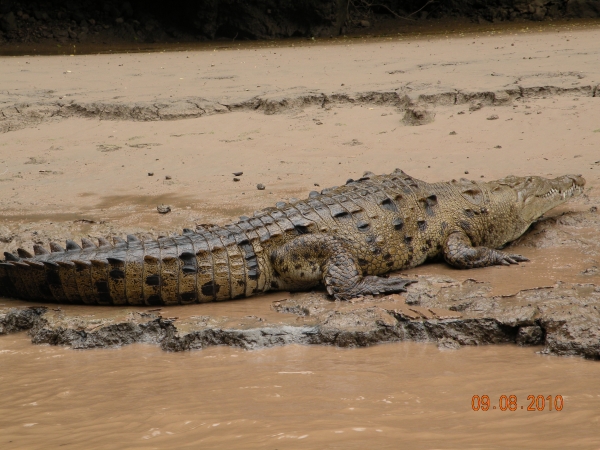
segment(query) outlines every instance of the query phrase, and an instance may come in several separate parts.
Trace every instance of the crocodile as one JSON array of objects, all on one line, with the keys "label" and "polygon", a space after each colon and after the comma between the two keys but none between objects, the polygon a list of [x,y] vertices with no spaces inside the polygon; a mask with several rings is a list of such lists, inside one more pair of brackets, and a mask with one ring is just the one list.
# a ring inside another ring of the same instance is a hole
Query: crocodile
[{"label": "crocodile", "polygon": [[580,175],[566,175],[551,179],[534,176],[523,177],[509,176],[492,182],[477,182],[464,179],[429,184],[396,169],[392,174],[378,175],[368,172],[357,180],[349,179],[345,185],[311,192],[306,200],[290,199],[223,226],[199,225],[194,229],[183,229],[183,234],[142,241],[130,234],[126,238],[98,239],[98,245],[84,237],[80,246],[72,240],[66,240],[66,249],[51,241],[49,250],[40,245],[34,245],[34,254],[20,247],[16,254],[5,252],[5,260],[0,261],[0,295],[35,301],[105,305],[172,305],[236,299],[271,290],[305,290],[324,285],[329,295],[342,300],[361,296],[402,292],[414,281],[396,276],[382,277],[386,273],[419,265],[429,259],[442,258],[450,265],[460,269],[517,264],[528,259],[499,249],[520,236],[547,211],[582,192],[585,181]]}]

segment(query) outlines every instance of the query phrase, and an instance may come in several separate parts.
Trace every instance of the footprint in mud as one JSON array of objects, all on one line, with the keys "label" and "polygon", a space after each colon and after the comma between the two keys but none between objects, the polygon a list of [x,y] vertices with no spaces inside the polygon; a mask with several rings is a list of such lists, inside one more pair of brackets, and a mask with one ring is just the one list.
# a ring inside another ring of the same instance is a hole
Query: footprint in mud
[{"label": "footprint in mud", "polygon": [[355,146],[359,145],[363,145],[363,143],[356,139],[352,139],[352,141],[346,142],[342,144],[344,145]]},{"label": "footprint in mud", "polygon": [[122,147],[112,144],[98,144],[97,146],[97,150],[101,152],[110,152],[119,150]]},{"label": "footprint in mud", "polygon": [[136,148],[140,149],[163,145],[159,143],[139,143],[137,144],[127,144],[128,146],[132,148]]},{"label": "footprint in mud", "polygon": [[43,158],[33,157],[29,157],[29,160],[24,163],[25,164],[39,165],[47,163],[47,160]]}]

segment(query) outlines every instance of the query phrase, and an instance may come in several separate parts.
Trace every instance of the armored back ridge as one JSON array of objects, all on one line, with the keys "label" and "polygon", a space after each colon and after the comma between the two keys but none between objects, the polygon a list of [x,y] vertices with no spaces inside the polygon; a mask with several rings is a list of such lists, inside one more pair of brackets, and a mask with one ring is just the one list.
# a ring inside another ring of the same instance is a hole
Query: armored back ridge
[{"label": "armored back ridge", "polygon": [[125,241],[115,236],[112,243],[100,237],[97,244],[83,238],[81,246],[69,239],[64,248],[52,242],[49,251],[42,246],[34,245],[34,255],[21,248],[16,254],[5,253],[6,260],[0,262],[0,295],[38,301],[108,305],[172,305],[225,300],[245,297],[270,290],[303,290],[324,284],[329,294],[340,300],[370,294],[401,292],[412,281],[396,277],[384,278],[379,276],[390,271],[417,266],[429,258],[441,256],[450,264],[462,269],[499,264],[510,265],[527,259],[519,255],[509,254],[494,249],[518,237],[543,213],[582,191],[585,180],[579,176],[569,175],[550,180],[538,177],[509,177],[486,184],[465,180],[431,184],[415,179],[397,169],[393,174],[377,176],[369,172],[357,180],[348,180],[345,186],[311,192],[306,200],[291,199],[224,226],[200,226],[195,230],[185,229],[181,235],[142,242],[130,234]]}]

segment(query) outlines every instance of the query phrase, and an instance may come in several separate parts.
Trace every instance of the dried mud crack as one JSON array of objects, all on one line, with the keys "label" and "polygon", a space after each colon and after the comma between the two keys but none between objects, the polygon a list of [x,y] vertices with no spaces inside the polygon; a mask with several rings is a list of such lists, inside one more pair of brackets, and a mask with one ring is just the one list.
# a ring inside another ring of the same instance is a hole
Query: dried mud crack
[{"label": "dried mud crack", "polygon": [[507,105],[518,99],[559,96],[572,96],[595,97],[600,96],[600,85],[589,84],[568,87],[555,85],[519,86],[493,91],[471,91],[455,90],[419,93],[410,88],[400,88],[390,91],[369,91],[352,94],[342,93],[327,94],[315,92],[292,96],[265,95],[228,103],[196,97],[130,103],[120,102],[90,102],[74,100],[67,102],[20,102],[0,104],[0,134],[36,125],[51,120],[74,118],[93,118],[101,120],[161,121],[187,119],[239,111],[256,111],[271,115],[313,106],[325,108],[336,105],[383,105],[393,107],[406,114],[409,119],[404,121],[406,125],[422,125],[433,121],[435,114],[424,109],[439,106],[470,104],[478,109],[484,106],[496,106]]}]

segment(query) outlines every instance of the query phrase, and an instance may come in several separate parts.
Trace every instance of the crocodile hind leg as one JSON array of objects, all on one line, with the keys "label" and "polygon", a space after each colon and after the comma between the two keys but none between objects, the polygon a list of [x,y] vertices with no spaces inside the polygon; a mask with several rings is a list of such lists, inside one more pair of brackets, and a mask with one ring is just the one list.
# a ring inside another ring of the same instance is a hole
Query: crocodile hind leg
[{"label": "crocodile hind leg", "polygon": [[518,264],[518,262],[529,261],[526,257],[516,254],[511,254],[494,249],[483,247],[473,247],[471,241],[467,235],[462,232],[458,231],[450,234],[443,248],[444,259],[451,265],[458,268],[464,269],[491,266],[494,265],[505,265]]},{"label": "crocodile hind leg", "polygon": [[405,292],[405,286],[415,281],[395,277],[391,278],[384,278],[376,276],[363,276],[355,258],[340,239],[325,234],[308,234],[299,236],[274,251],[271,256],[271,261],[274,272],[274,277],[284,285],[280,288],[296,290],[308,289],[322,283],[326,288],[328,293],[337,299],[348,299],[371,294]]}]

